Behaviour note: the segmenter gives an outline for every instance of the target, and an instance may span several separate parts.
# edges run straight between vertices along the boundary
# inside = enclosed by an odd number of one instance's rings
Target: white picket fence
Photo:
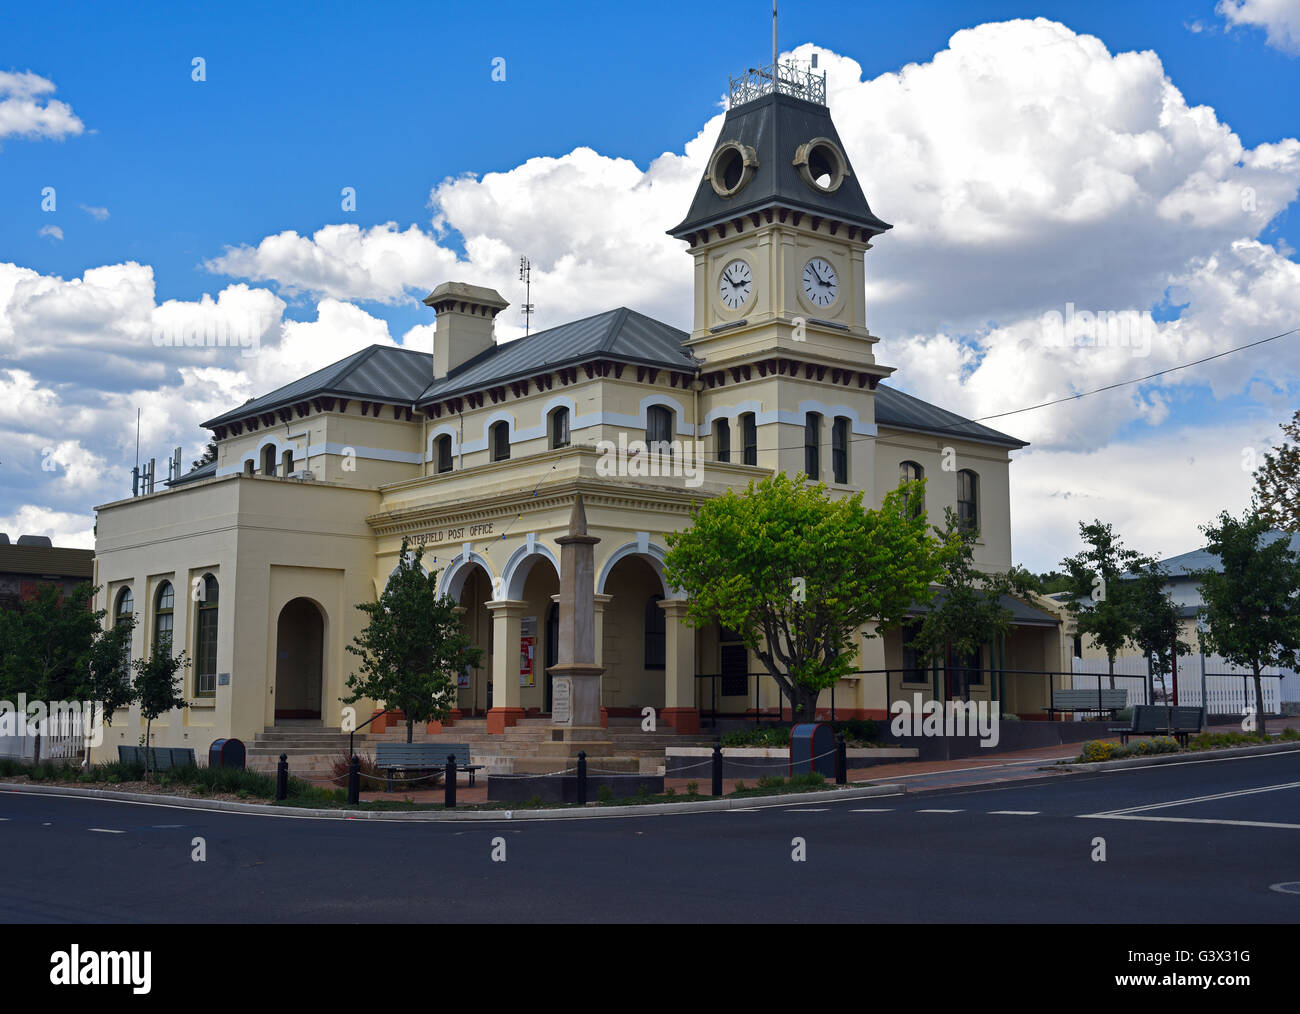
[[[1254,686],[1250,671],[1230,664],[1217,655],[1205,656],[1207,709],[1210,715],[1241,715],[1246,706],[1256,707]],[[1147,666],[1145,658],[1126,657],[1115,659],[1115,688],[1128,690],[1128,704],[1166,703],[1173,700],[1173,677],[1166,675],[1163,685],[1158,678],[1155,683],[1155,702],[1147,699]],[[1193,654],[1178,658],[1178,704],[1188,706],[1201,706],[1201,655]],[[1101,676],[1101,687],[1109,688],[1107,659],[1073,659],[1073,688],[1078,689],[1095,689],[1098,685],[1097,674]],[[1281,689],[1282,675],[1276,667],[1264,671],[1261,678],[1265,714],[1277,714],[1282,696]]]
[[[80,760],[84,755],[83,717],[79,714],[64,716],[58,719],[46,718],[38,726],[40,737],[40,760]],[[30,726],[25,726],[24,734],[0,735],[0,757],[29,761],[35,760],[37,736]]]

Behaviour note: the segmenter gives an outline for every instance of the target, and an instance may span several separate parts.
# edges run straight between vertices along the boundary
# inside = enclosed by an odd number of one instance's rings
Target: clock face
[[[740,308],[749,300],[753,290],[753,281],[751,268],[747,262],[741,259],[735,259],[727,264],[719,278],[719,295],[724,305],[732,310]]]
[[[822,307],[828,306],[836,300],[838,288],[838,277],[832,265],[822,258],[813,258],[805,266],[802,276],[803,290],[806,297],[815,305]]]

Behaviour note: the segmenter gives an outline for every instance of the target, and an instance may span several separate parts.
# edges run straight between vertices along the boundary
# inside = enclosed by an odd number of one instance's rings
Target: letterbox
[[[208,766],[244,769],[245,765],[246,753],[244,744],[239,739],[218,739],[212,743],[209,753]]]
[[[791,775],[813,772],[819,773],[830,779],[835,778],[835,741],[833,727],[828,723],[804,723],[794,725],[791,731],[789,771]]]

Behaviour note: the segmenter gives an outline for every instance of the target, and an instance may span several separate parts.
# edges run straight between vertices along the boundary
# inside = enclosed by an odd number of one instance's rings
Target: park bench
[[[1053,689],[1051,693],[1051,704],[1042,709],[1049,712],[1049,720],[1054,719],[1055,712],[1087,712],[1108,713],[1113,721],[1115,712],[1127,706],[1127,691],[1123,689]]]
[[[179,767],[196,767],[195,753],[192,748],[152,747],[148,749],[151,754],[150,770],[163,771]],[[146,748],[137,746],[118,745],[119,762],[126,764],[136,764],[144,766],[146,759],[145,754]]]
[[[423,771],[444,770],[448,755],[454,755],[458,771],[469,772],[469,785],[474,786],[475,772],[484,766],[470,764],[470,750],[468,744],[459,743],[428,742],[424,743],[377,743],[376,748],[376,766],[385,771],[387,777],[386,791],[392,791],[393,771]]]
[[[1120,734],[1122,744],[1127,745],[1129,736],[1173,735],[1181,745],[1185,746],[1191,732],[1200,733],[1203,728],[1203,712],[1200,707],[1156,705],[1134,705],[1131,725],[1127,727],[1112,727],[1107,731]]]

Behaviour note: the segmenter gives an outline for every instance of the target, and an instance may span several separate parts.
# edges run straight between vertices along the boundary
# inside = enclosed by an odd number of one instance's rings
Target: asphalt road
[[[427,823],[286,818],[0,792],[0,867],[6,871],[0,898],[0,922],[502,922],[864,921],[869,922],[1300,922],[1300,894],[1271,889],[1281,883],[1300,885],[1300,752],[1213,762],[1202,761],[1017,784],[737,811],[581,820]],[[205,839],[206,862],[191,860],[195,836]],[[795,838],[804,839],[805,861],[794,862]],[[1096,861],[1096,838],[1105,838],[1105,862]]]

